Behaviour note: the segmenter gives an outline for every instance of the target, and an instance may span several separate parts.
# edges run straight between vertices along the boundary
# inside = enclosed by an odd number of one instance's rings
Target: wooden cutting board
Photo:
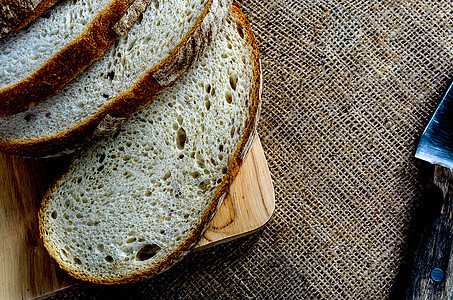
[[[59,268],[47,253],[39,237],[37,215],[41,199],[51,182],[68,163],[67,159],[55,159],[41,160],[25,159],[0,153],[0,299],[30,299],[40,296],[49,296],[57,291],[77,286],[81,284]],[[275,205],[275,200],[272,182],[260,141],[257,137],[237,177],[230,188],[229,192],[208,230],[194,251],[204,249],[257,231],[268,222],[273,213]]]

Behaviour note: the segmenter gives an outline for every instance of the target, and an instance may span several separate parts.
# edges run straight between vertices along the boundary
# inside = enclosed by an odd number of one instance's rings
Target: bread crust
[[[129,89],[104,106],[91,118],[64,132],[57,132],[52,136],[41,139],[22,141],[10,141],[0,140],[0,151],[27,157],[47,157],[58,156],[70,153],[86,145],[103,137],[103,135],[95,134],[96,130],[106,117],[123,119],[147,104],[153,101],[157,94],[177,79],[203,54],[205,49],[209,46],[225,20],[232,5],[232,0],[210,0],[199,18],[183,40],[170,52],[168,56],[157,65],[151,69]],[[104,136],[110,133],[106,132]]]
[[[59,0],[2,0],[0,4],[0,38],[2,38],[17,31],[25,26],[36,18],[58,1]]]
[[[119,36],[112,27],[128,12],[129,7],[137,0],[113,0],[102,12],[98,14],[87,28],[76,38],[57,53],[31,74],[20,81],[12,85],[0,90],[0,117],[6,117],[20,112],[48,98],[61,88],[71,80],[105,52],[111,43],[119,37]]]
[[[167,269],[188,254],[199,241],[208,227],[214,216],[221,204],[232,182],[237,175],[247,153],[250,148],[246,146],[251,143],[256,133],[255,128],[258,120],[261,103],[261,98],[262,82],[260,60],[257,45],[250,26],[247,20],[238,7],[235,4],[232,8],[232,13],[238,21],[243,27],[245,37],[250,45],[253,58],[253,80],[252,91],[250,99],[249,117],[246,123],[246,127],[240,144],[234,153],[226,174],[222,181],[217,188],[211,203],[204,213],[192,235],[174,252],[158,265],[142,273],[122,277],[106,279],[91,278],[83,274],[74,273],[66,269],[64,265],[59,265],[76,278],[94,283],[110,285],[130,282],[140,280],[163,271]],[[43,198],[41,209],[39,213],[39,225],[41,238],[45,238],[45,231],[48,229],[44,221],[44,217],[43,208],[45,207],[49,197],[52,193],[51,187]],[[47,244],[44,239],[45,246],[53,258],[58,256]]]

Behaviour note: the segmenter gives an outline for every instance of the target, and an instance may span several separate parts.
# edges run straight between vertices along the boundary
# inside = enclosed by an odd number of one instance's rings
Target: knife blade
[[[437,215],[433,224],[427,227],[422,235],[418,248],[415,255],[414,264],[409,281],[409,286],[406,292],[407,299],[453,299],[453,83],[452,83],[421,136],[415,156],[430,163],[435,165],[433,183],[441,189],[443,197],[441,210]]]
[[[448,168],[453,169],[453,83],[452,83],[422,135],[420,139],[418,147],[416,151],[415,157],[431,163],[443,166]]]

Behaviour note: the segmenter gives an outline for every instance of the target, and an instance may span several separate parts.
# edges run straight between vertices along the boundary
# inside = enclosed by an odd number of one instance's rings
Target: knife
[[[411,299],[453,299],[453,83],[452,83],[422,135],[416,152],[415,157],[435,165],[433,183],[441,189],[443,197],[442,207],[431,227],[427,229],[423,235],[415,255],[415,261],[409,282],[409,286],[406,292],[406,298]]]

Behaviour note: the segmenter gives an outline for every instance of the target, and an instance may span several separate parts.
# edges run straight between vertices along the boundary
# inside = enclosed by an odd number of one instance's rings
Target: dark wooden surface
[[[434,184],[440,188],[442,192],[443,202],[441,210],[438,215],[433,224],[424,231],[422,238],[415,256],[414,264],[411,275],[410,282],[406,295],[408,299],[453,299],[453,277],[451,273],[453,272],[453,187],[453,170],[438,166],[436,166],[434,173]],[[435,281],[430,273],[436,268],[442,270],[444,275],[440,281]]]

